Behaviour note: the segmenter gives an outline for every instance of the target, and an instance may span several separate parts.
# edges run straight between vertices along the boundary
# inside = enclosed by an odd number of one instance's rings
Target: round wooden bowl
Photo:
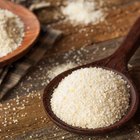
[[[0,0],[0,9],[6,9],[12,12],[20,17],[23,22],[25,27],[24,32],[25,30],[25,35],[23,40],[21,44],[17,49],[3,57],[0,58],[0,68],[13,62],[20,58],[27,53],[30,48],[37,38],[40,32],[40,24],[36,16],[31,12],[22,6],[19,5],[9,1],[5,0]]]

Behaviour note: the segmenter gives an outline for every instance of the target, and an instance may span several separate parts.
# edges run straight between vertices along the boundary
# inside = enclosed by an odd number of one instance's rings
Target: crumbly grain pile
[[[92,24],[96,24],[100,22],[101,21],[103,21],[106,15],[103,9],[98,7],[97,4],[95,0],[91,1],[83,0],[72,0],[67,3],[66,7],[64,7],[62,8],[62,12],[66,17],[67,19],[71,21],[72,24],[76,25],[80,24],[84,24],[86,25],[90,23]]]
[[[86,128],[96,128],[105,127],[110,125],[113,124],[118,121],[126,114],[129,107],[129,101],[130,95],[129,90],[129,85],[123,80],[121,76],[111,71],[100,68],[84,68],[73,72],[62,80],[58,86],[54,91],[51,101],[51,106],[54,113],[62,120],[68,124],[79,127]]]
[[[23,23],[18,16],[7,10],[1,9],[0,10],[0,57],[2,57],[13,51],[18,47],[20,46],[24,36],[24,25]]]

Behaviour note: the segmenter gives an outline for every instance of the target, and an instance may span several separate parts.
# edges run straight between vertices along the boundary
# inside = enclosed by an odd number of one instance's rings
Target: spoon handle
[[[140,17],[139,17],[134,24],[126,37],[122,44],[118,49],[113,55],[114,55],[116,59],[117,57],[119,61],[117,62],[122,61],[127,65],[128,62],[135,52],[140,46]]]

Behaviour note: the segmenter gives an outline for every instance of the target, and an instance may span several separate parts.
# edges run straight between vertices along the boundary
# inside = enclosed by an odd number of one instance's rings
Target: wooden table
[[[9,93],[9,97],[4,101],[0,105],[0,140],[26,140],[30,139],[37,140],[46,140],[50,139],[55,140],[65,139],[76,140],[107,140],[123,140],[127,139],[132,140],[140,140],[140,108],[135,116],[125,127],[106,135],[89,137],[76,135],[63,130],[59,128],[47,117],[43,108],[41,96],[44,88],[47,83],[48,77],[45,73],[46,73],[48,67],[52,65],[53,62],[64,63],[68,60],[75,61],[74,56],[80,50],[80,62],[84,63],[97,60],[109,55],[113,53],[122,41],[122,37],[126,35],[131,26],[140,14],[140,0],[106,0],[104,6],[107,7],[107,11],[108,15],[105,21],[97,25],[93,25],[83,26],[80,25],[75,27],[67,22],[65,22],[63,17],[60,12],[60,6],[63,5],[64,0],[46,0],[51,3],[51,7],[36,12],[41,22],[56,29],[63,31],[64,35],[62,39],[58,42],[55,45],[44,57],[44,58],[19,84],[16,88]],[[140,48],[130,62],[129,68],[132,76],[140,92]],[[70,52],[67,58],[65,58],[65,53]],[[84,51],[80,48],[85,47]],[[45,83],[41,83],[42,81],[46,81]]]

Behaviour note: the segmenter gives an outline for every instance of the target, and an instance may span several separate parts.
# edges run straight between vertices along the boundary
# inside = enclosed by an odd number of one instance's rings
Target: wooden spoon
[[[78,133],[78,134],[91,135],[106,133],[118,128],[123,125],[127,123],[134,115],[138,107],[139,99],[138,93],[133,82],[130,77],[127,66],[128,62],[131,57],[135,52],[138,48],[140,44],[140,18],[139,18],[134,25],[130,31],[128,35],[122,44],[116,52],[112,55],[106,58],[99,61],[94,62],[86,65],[80,66],[62,73],[56,77],[49,83],[44,92],[43,99],[44,106],[47,113],[51,120],[59,126],[71,132]],[[127,113],[121,120],[110,126],[102,128],[92,129],[85,129],[77,127],[73,127],[73,126],[67,124],[58,118],[53,112],[51,108],[50,101],[52,95],[54,90],[54,88],[56,88],[61,80],[65,77],[70,74],[75,70],[82,68],[86,68],[88,67],[100,67],[108,70],[113,71],[118,74],[122,76],[124,80],[126,80],[130,86],[131,91],[130,94],[131,95],[130,102],[130,107]]]
[[[23,22],[25,26],[25,36],[22,42],[21,46],[20,46],[14,51],[10,53],[5,56],[0,58],[0,68],[11,63],[15,61],[24,55],[31,47],[33,43],[34,43],[38,36],[40,31],[40,25],[38,20],[34,14],[25,8],[19,5],[6,0],[0,0],[0,9],[6,9],[19,16]]]

